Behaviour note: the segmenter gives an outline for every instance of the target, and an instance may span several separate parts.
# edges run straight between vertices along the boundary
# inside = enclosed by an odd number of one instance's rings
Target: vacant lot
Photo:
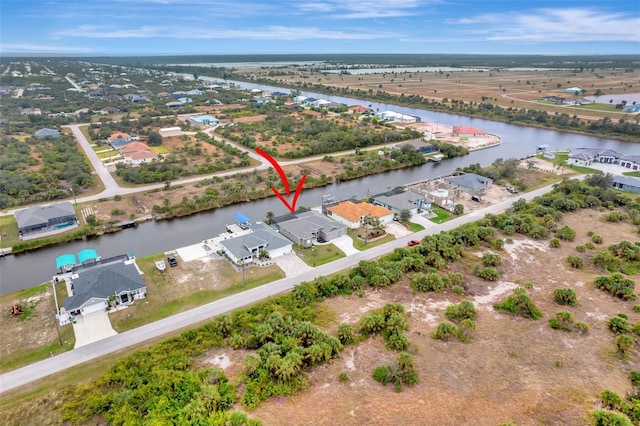
[[[500,253],[503,260],[501,281],[490,283],[473,276],[471,272],[481,253],[471,253],[450,268],[467,275],[468,295],[438,294],[414,294],[406,283],[378,292],[367,292],[363,298],[356,296],[334,298],[326,302],[323,328],[330,333],[336,333],[338,323],[347,322],[355,326],[362,315],[389,302],[402,303],[411,314],[408,336],[414,346],[415,362],[422,382],[397,394],[391,386],[383,387],[371,378],[374,367],[394,361],[396,354],[386,349],[379,336],[344,350],[343,358],[310,373],[310,388],[297,396],[273,400],[254,411],[266,424],[295,425],[305,424],[382,425],[416,424],[417,419],[429,419],[427,424],[458,425],[493,425],[510,422],[521,425],[537,424],[582,425],[589,423],[588,412],[598,406],[597,394],[608,388],[623,395],[629,387],[628,371],[639,367],[637,352],[630,360],[622,361],[615,354],[615,337],[606,327],[606,320],[620,311],[626,313],[631,321],[638,321],[640,315],[632,311],[633,302],[623,302],[593,287],[594,277],[605,272],[587,267],[583,270],[568,269],[563,259],[576,253],[575,246],[589,241],[588,230],[595,230],[604,237],[604,246],[623,240],[637,241],[637,231],[630,224],[608,224],[600,221],[601,213],[592,210],[565,216],[564,222],[576,230],[576,242],[564,243],[560,249],[549,248],[548,242],[517,238]],[[444,310],[449,303],[457,303],[466,298],[471,299],[479,310],[478,325],[471,343],[441,342],[430,337],[437,324],[445,319]],[[541,319],[531,321],[495,313],[491,304],[507,297],[516,286],[532,282],[529,294],[545,316]],[[585,321],[591,331],[585,335],[552,330],[547,321],[561,310],[570,310],[577,321]],[[561,307],[552,300],[553,289],[570,286],[577,292],[579,305],[574,308]],[[348,373],[349,381],[343,383],[337,376],[342,372]]]

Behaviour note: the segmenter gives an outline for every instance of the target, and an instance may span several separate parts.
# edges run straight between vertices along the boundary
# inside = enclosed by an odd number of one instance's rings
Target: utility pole
[[[73,196],[74,200],[74,204],[78,205],[77,204],[77,201],[75,193],[73,187],[73,186],[72,184],[70,188],[69,188]]]
[[[58,320],[58,319],[55,312],[53,312],[54,322],[56,326],[57,333],[58,335],[60,346],[63,346],[59,329]],[[55,292],[55,288],[54,286],[54,290]]]

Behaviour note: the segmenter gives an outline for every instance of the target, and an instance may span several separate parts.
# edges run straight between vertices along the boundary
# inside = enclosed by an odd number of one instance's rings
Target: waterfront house
[[[567,164],[585,167],[591,165],[592,162],[598,162],[602,163],[615,164],[619,163],[622,155],[613,150],[592,148],[579,148],[570,152],[567,160]]]
[[[613,175],[612,187],[614,188],[626,191],[635,193],[640,194],[640,178],[630,176],[620,175]]]
[[[466,173],[461,175],[445,177],[443,180],[450,185],[461,189],[473,195],[483,194],[492,184],[492,179],[472,173]]]
[[[327,216],[346,225],[349,229],[356,229],[361,226],[365,217],[372,217],[378,219],[382,224],[387,223],[392,221],[394,217],[394,212],[382,206],[368,203],[360,203],[347,200],[326,208]]]
[[[328,242],[343,235],[347,235],[347,225],[330,219],[320,213],[313,211],[296,211],[296,212],[277,217],[272,220],[272,226],[283,235],[291,240],[295,243],[305,247],[310,247],[316,243]]]
[[[620,158],[620,165],[623,167],[633,170],[640,170],[640,155],[625,155]]]
[[[250,225],[250,232],[220,241],[223,251],[233,264],[237,264],[242,261],[244,265],[249,265],[259,258],[265,255],[272,259],[279,257],[292,252],[292,242],[264,223],[259,223]]]
[[[381,206],[397,214],[406,209],[413,215],[419,213],[419,211],[431,210],[431,201],[427,200],[425,197],[411,191],[407,191],[400,189],[396,189],[383,193],[372,196],[371,202],[375,205]]]
[[[487,134],[484,130],[478,129],[472,126],[453,126],[453,135],[461,137],[476,136],[486,135]]]
[[[25,238],[34,234],[39,234],[45,232],[53,232],[57,230],[63,231],[69,226],[77,224],[77,219],[73,205],[69,202],[53,203],[47,206],[35,206],[20,210],[14,213],[17,222],[20,235]]]

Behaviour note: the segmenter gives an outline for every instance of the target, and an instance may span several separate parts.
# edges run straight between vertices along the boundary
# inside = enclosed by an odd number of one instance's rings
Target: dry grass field
[[[604,117],[615,119],[625,118],[635,120],[638,114],[632,115],[618,110],[612,112],[608,104],[601,110],[564,105],[557,105],[537,102],[541,97],[551,95],[560,96],[570,99],[576,96],[563,92],[568,88],[577,86],[585,90],[584,96],[594,95],[598,89],[603,94],[634,94],[640,96],[640,70],[636,69],[629,71],[618,69],[585,69],[581,72],[570,70],[496,70],[432,72],[393,72],[370,74],[354,74],[312,73],[299,68],[284,69],[282,73],[289,75],[269,76],[269,70],[245,70],[246,76],[270,80],[275,84],[283,84],[293,86],[312,85],[317,84],[340,89],[346,88],[368,92],[384,91],[396,95],[417,95],[440,101],[445,99],[479,103],[492,103],[506,108],[511,107],[545,110],[551,113],[565,113],[587,119],[598,119]]]

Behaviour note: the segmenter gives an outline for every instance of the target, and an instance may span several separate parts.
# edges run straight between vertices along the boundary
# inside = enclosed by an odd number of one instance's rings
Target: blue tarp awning
[[[88,260],[97,260],[98,256],[97,252],[93,249],[85,249],[79,252],[78,251],[78,255],[79,263],[83,263]]]
[[[56,269],[59,269],[67,265],[75,265],[76,263],[76,256],[73,254],[65,254],[56,258]]]
[[[242,213],[236,213],[234,216],[235,220],[240,224],[247,223],[251,222],[251,219],[247,216]]]

